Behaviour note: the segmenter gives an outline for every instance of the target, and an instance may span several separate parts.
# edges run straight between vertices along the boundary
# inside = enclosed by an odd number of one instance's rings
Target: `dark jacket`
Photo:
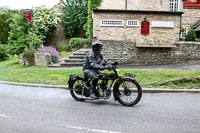
[[[83,70],[88,69],[92,69],[99,70],[101,68],[100,63],[102,62],[103,58],[102,54],[97,54],[92,50],[88,52],[85,57],[83,66]]]

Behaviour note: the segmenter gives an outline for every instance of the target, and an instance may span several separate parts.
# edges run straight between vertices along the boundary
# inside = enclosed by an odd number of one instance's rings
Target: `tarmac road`
[[[14,85],[0,84],[0,133],[20,133],[24,132],[39,133],[84,133],[125,133],[182,133],[199,133],[200,129],[200,94],[182,93],[168,93],[144,94],[140,102],[135,107],[126,107],[121,105],[117,102],[112,100],[112,98],[106,101],[102,100],[96,101],[76,102],[70,95],[69,90],[47,88],[16,86]]]

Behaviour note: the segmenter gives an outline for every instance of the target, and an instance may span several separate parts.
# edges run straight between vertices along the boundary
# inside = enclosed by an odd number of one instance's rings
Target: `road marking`
[[[73,129],[84,130],[90,131],[91,132],[104,133],[121,133],[123,132],[113,131],[108,130],[94,129],[88,128],[75,126],[65,125],[65,127]]]
[[[7,118],[10,117],[4,114],[0,114],[0,117],[4,117]]]

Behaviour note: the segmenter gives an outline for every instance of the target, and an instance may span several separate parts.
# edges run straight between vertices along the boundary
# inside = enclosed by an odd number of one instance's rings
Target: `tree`
[[[84,23],[85,25],[87,21],[87,1],[89,0],[65,0],[64,3],[64,5],[62,9],[63,11],[63,24],[65,28],[65,35],[68,37],[75,37],[78,30],[83,27]]]
[[[33,36],[29,34],[29,32],[31,25],[28,19],[22,15],[20,14],[16,14],[13,20],[13,23],[10,24],[11,30],[8,39],[8,43],[9,49],[8,51],[10,55],[18,55],[22,53],[26,49],[37,49],[38,45],[42,44],[42,42],[37,36]]]
[[[10,29],[9,25],[12,21],[12,19],[15,13],[19,13],[17,11],[13,10],[11,10],[5,7],[6,8],[0,8],[0,43],[5,44],[7,43]]]
[[[59,14],[52,10],[42,6],[43,7],[37,7],[32,11],[34,12],[32,21],[32,25],[31,29],[29,33],[34,36],[36,36],[40,39],[45,43],[45,41],[47,33],[52,31],[58,27],[61,21],[61,19],[59,15]]]

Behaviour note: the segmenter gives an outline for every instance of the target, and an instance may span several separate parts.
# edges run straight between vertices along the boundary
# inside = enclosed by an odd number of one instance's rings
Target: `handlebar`
[[[113,70],[117,68],[118,62],[113,62],[111,63],[105,63],[105,66],[104,67],[110,71],[111,70]]]

